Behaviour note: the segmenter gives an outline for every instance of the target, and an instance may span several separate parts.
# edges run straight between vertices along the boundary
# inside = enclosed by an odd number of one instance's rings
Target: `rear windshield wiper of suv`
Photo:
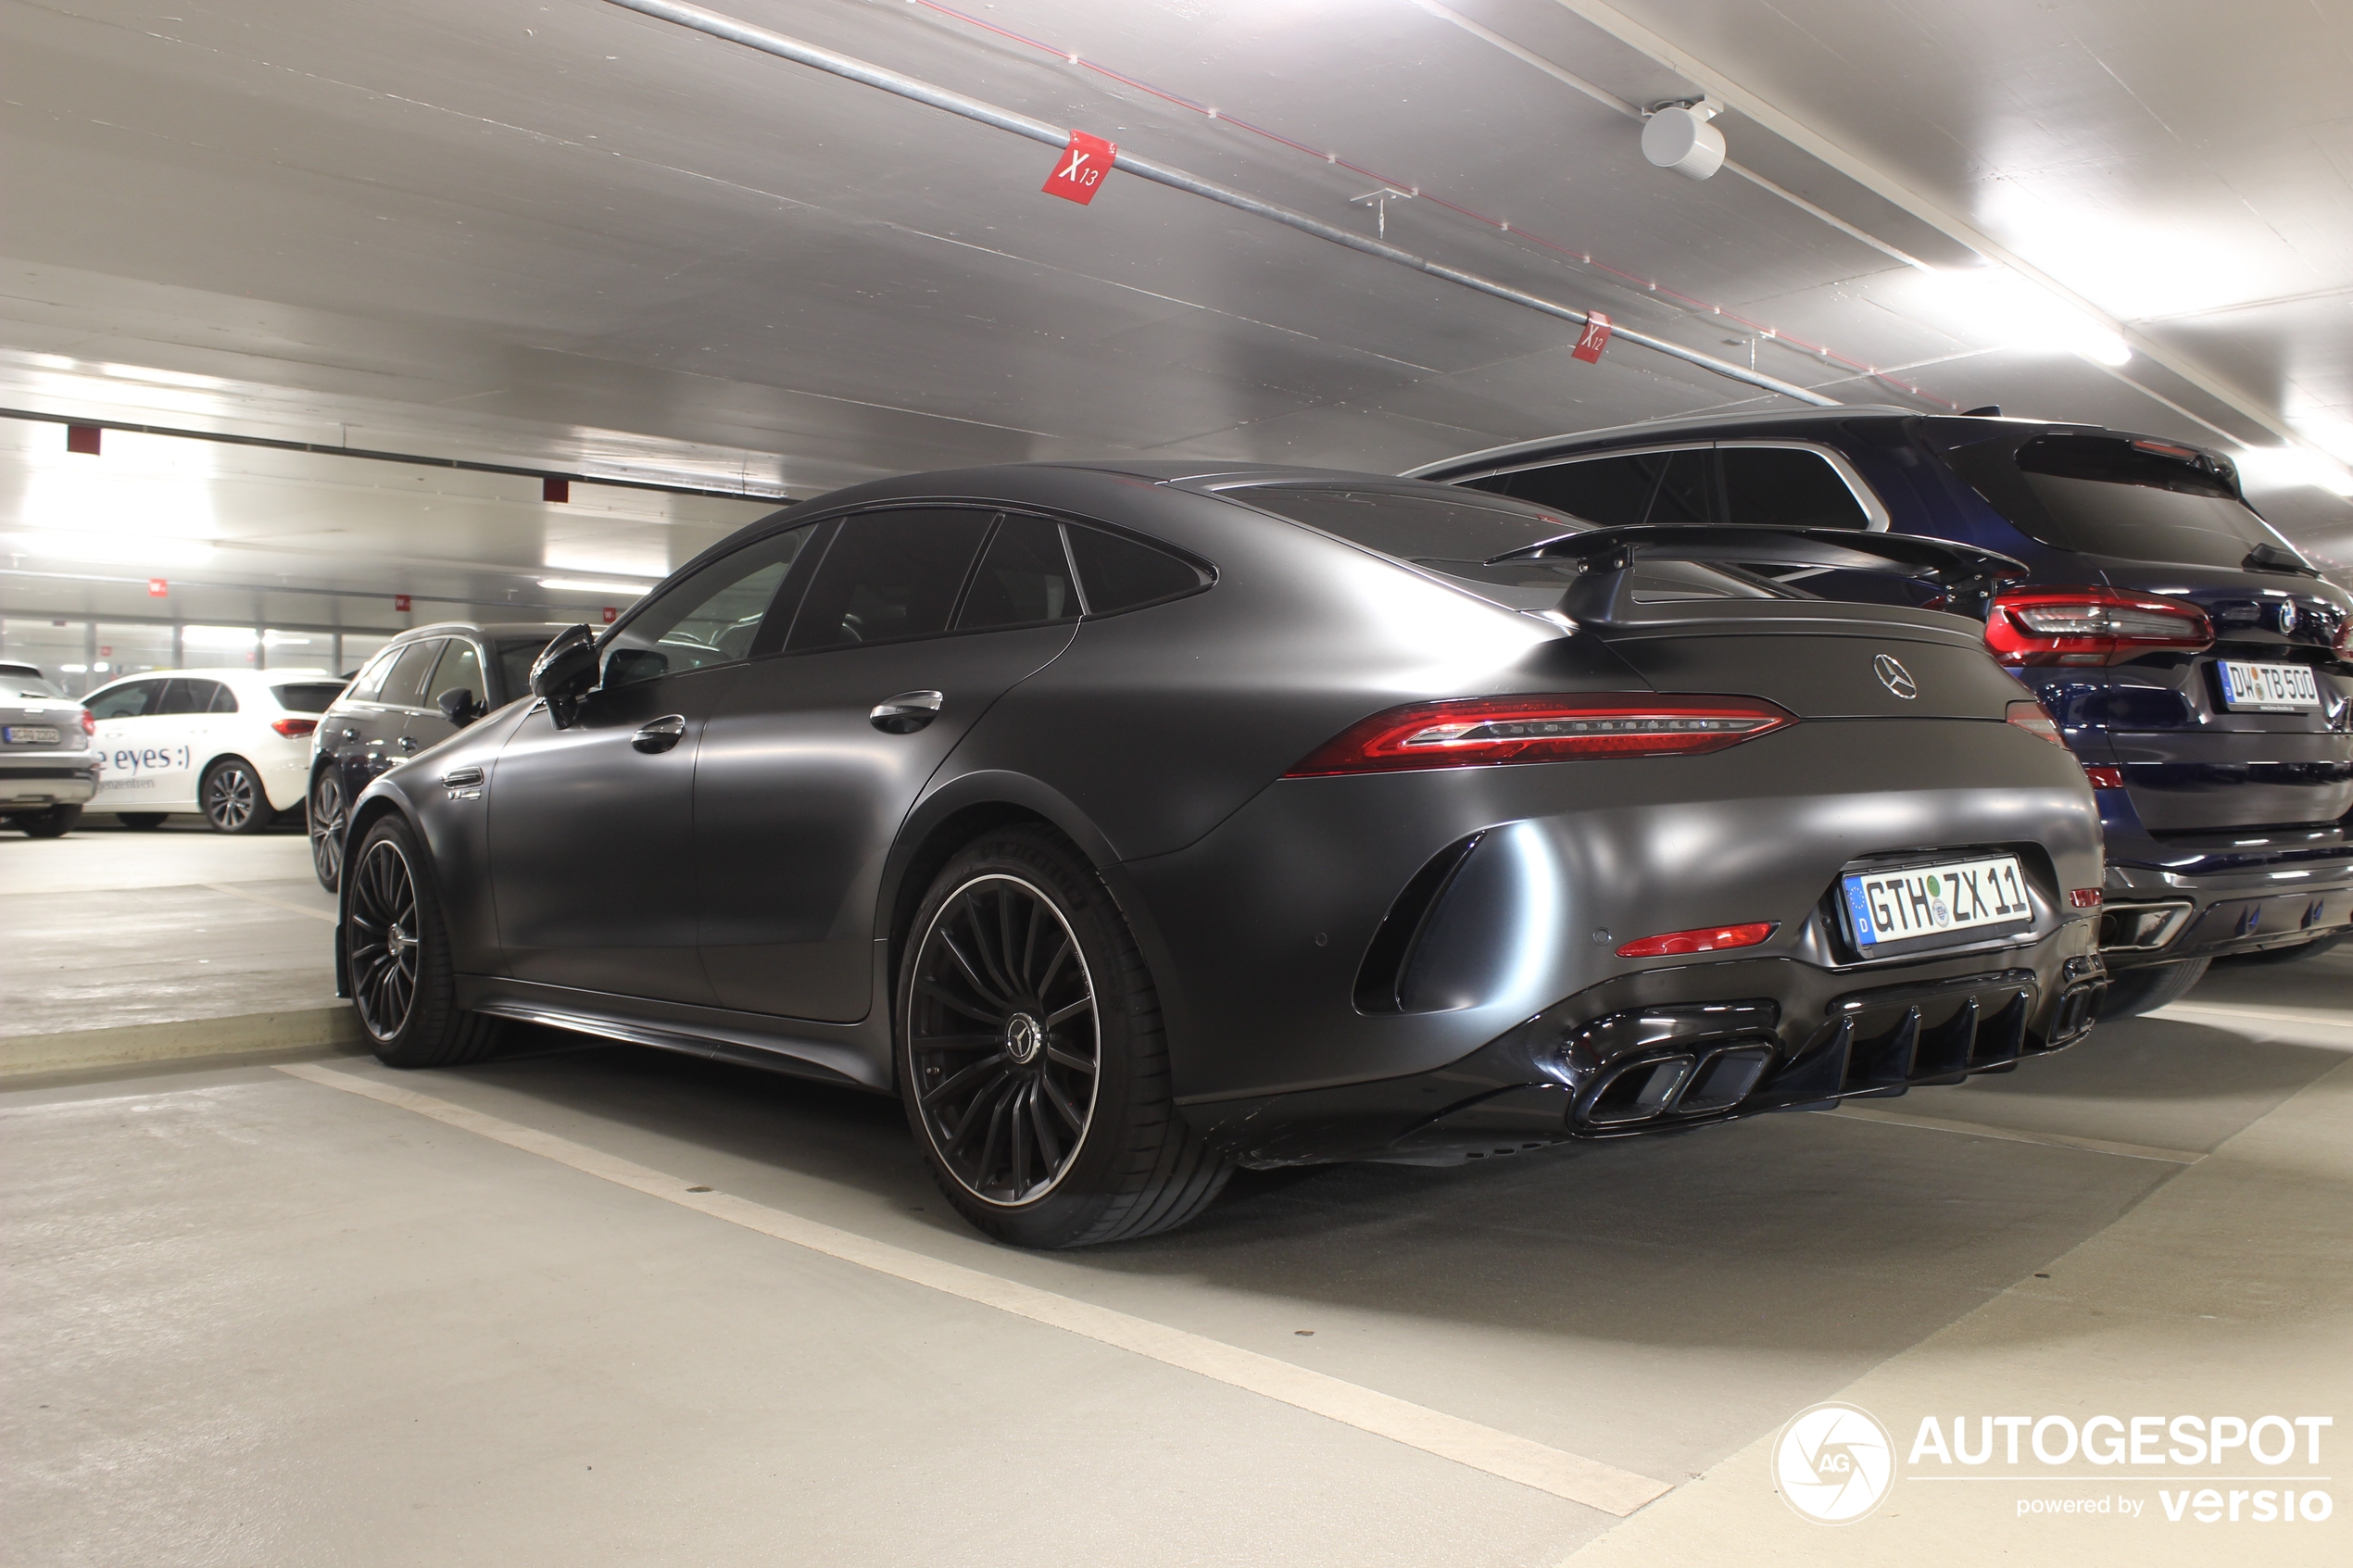
[[[2269,541],[2258,543],[2241,561],[2245,570],[2287,572],[2320,577],[2321,573],[2293,550]]]

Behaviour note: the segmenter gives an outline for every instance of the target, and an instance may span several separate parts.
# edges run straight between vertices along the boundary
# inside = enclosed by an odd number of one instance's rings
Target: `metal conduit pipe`
[[[679,0],[607,0],[610,4],[783,58],[1059,148],[1068,143],[1068,131]],[[1113,166],[1146,180],[1202,197],[1351,249],[1579,326],[1589,321],[1588,313],[1321,221],[1307,215],[1121,150]],[[1611,336],[1672,358],[1723,377],[1816,407],[1840,407],[1840,401],[1792,383],[1613,323]]]

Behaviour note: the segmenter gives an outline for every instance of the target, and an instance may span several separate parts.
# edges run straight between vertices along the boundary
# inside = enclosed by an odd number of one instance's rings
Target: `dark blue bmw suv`
[[[1417,470],[1414,476],[1498,492],[1608,525],[1746,524],[1889,530],[1968,543],[2020,558],[2032,571],[1994,598],[1985,620],[1989,649],[2040,697],[2085,768],[2100,799],[2108,849],[2102,946],[2114,976],[2105,1013],[2144,1012],[2183,995],[2217,955],[2300,958],[2334,946],[2353,923],[2353,596],[2328,581],[2246,503],[2232,462],[2212,451],[2095,426],[2002,418],[1993,409],[1946,418],[1890,408],[1843,408],[1634,426],[1498,447]],[[1924,587],[1848,572],[1806,571],[1793,584],[1830,597],[1926,601]]]

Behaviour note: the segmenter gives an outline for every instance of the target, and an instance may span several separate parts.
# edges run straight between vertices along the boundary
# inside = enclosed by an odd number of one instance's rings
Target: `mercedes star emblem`
[[[1876,656],[1873,662],[1873,671],[1878,679],[1889,691],[1901,699],[1911,700],[1918,696],[1917,684],[1905,666],[1892,656],[1883,653]]]

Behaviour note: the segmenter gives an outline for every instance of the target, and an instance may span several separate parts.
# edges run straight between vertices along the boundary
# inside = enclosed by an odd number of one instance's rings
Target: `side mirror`
[[[568,628],[555,636],[534,662],[529,683],[534,696],[547,703],[551,717],[558,728],[568,728],[576,719],[580,700],[597,683],[599,663],[593,633],[584,623]]]
[[[447,721],[456,727],[462,729],[484,715],[487,709],[477,703],[472,693],[465,687],[454,687],[439,695],[435,705]]]

